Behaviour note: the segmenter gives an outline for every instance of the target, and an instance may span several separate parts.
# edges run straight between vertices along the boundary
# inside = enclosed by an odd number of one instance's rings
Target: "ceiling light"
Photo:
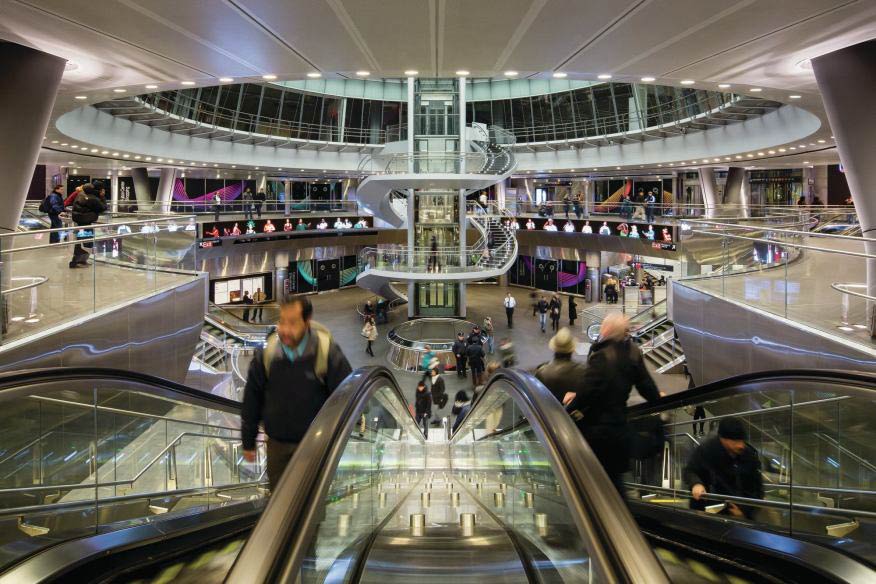
[[[369,71],[361,70],[360,71],[356,71],[356,75],[362,77],[366,77],[370,75],[370,73]]]
[[[809,146],[816,146],[816,144],[814,143],[809,143]]]
[[[781,153],[783,153],[787,151],[785,148],[780,148],[777,150]]]
[[[722,89],[726,89],[731,87],[731,85],[726,83],[723,83],[718,85],[718,87]]]
[[[52,144],[56,144],[60,141],[56,140],[52,140],[51,142]]]
[[[751,88],[749,91],[753,93],[757,93],[762,91],[762,89],[760,88]]]
[[[306,74],[308,78],[319,78],[323,75],[319,72],[310,72]],[[271,78],[276,79],[276,76],[263,76],[264,79],[268,79]]]
[[[255,167],[255,170],[259,170],[259,167]]]
[[[181,84],[186,86],[190,86],[195,85],[195,82],[193,81],[181,81]]]
[[[145,86],[146,89],[157,89],[158,87],[158,85],[154,84],[150,84]]]
[[[208,165],[206,163],[202,163],[202,164],[200,165],[204,167]]]
[[[105,155],[109,153],[109,151],[108,150],[104,150],[100,152],[103,155]]]
[[[618,166],[617,168],[616,166],[616,170],[620,170],[622,168]]]
[[[73,165],[76,163],[73,161],[69,161],[68,164]]]
[[[641,80],[643,82],[651,82],[655,81],[655,78],[653,77],[648,76],[646,77],[642,77]]]
[[[141,155],[138,155],[134,156],[135,161],[136,160],[140,160],[141,159]]]
[[[735,158],[738,159],[742,159],[742,156],[740,155],[736,155]]]
[[[147,157],[146,156],[145,161],[151,161],[152,159],[152,157]]]
[[[118,157],[121,154],[118,152],[114,152],[113,151],[112,156]]]
[[[798,148],[794,146],[790,146],[789,149],[791,150],[795,150]]]
[[[771,154],[776,154],[776,151],[774,150],[769,150],[768,153]]]
[[[663,167],[663,164],[658,164],[658,167]]]
[[[218,167],[218,164],[213,164],[213,167]]]
[[[727,161],[731,160],[731,158],[729,157],[725,157],[724,160]]]
[[[69,144],[67,143],[62,143],[59,145],[63,146],[67,146]]]
[[[680,81],[680,84],[685,85],[691,85],[695,83],[695,81],[694,80],[686,79]]]
[[[703,163],[707,163],[710,161],[707,159],[703,159],[702,161]]]
[[[277,168],[278,171],[282,171],[284,169],[282,168]]]
[[[721,159],[719,158],[715,158],[714,157],[713,162],[720,162]]]
[[[613,75],[609,74],[600,74],[597,76],[599,80],[600,79],[604,80],[611,79]]]
[[[745,155],[747,156],[745,157],[752,158],[754,155],[750,153],[749,153]]]
[[[157,158],[157,162],[162,162],[165,160],[162,158]]]
[[[669,163],[670,168],[671,167],[674,166],[674,163]]]
[[[122,157],[128,159],[126,158],[130,158],[130,154],[125,154],[123,155],[122,156]]]
[[[173,163],[175,162],[174,159],[168,159],[167,162],[169,163]]]
[[[264,74],[266,75],[262,75],[262,79],[267,80],[273,80],[277,79],[277,76],[273,74]],[[310,76],[310,74],[307,75]]]
[[[115,93],[124,93],[128,90],[121,88],[117,88],[112,90]]]
[[[218,79],[222,83],[230,83],[234,82],[234,79],[229,77],[222,77]]]
[[[82,95],[78,95],[77,97],[76,95],[74,99],[79,100],[86,100],[87,98],[87,96]]]
[[[504,76],[509,77],[514,77],[518,75],[519,74],[518,71],[510,70],[504,72]]]
[[[565,78],[567,77],[567,73],[563,72],[555,72],[551,75],[555,78]]]
[[[826,142],[824,139],[820,139],[816,141],[819,143],[822,144]]]
[[[405,72],[404,70],[404,75],[409,77],[418,75],[418,71],[416,70],[406,70]]]
[[[190,165],[195,166],[196,164],[193,160],[191,163],[190,161]]]
[[[79,146],[77,145],[72,145],[71,148],[74,149],[79,149]]]
[[[594,168],[591,170],[595,171],[598,171],[598,168]]]
[[[801,99],[801,97],[803,96],[794,94],[795,95],[789,95],[789,98],[792,99]]]
[[[762,151],[758,151],[760,152],[757,152],[757,155],[762,156],[766,154]]]
[[[454,73],[458,76],[466,76],[470,75],[470,71],[466,70],[458,70]]]
[[[803,161],[803,164],[809,164],[809,161]]]
[[[236,168],[236,165],[232,165],[231,168]]]
[[[809,71],[812,70],[811,60],[809,59],[805,59],[796,63],[796,66],[801,69]]]

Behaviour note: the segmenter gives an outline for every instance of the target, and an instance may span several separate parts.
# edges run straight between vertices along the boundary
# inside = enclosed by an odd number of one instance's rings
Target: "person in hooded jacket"
[[[63,223],[60,216],[65,210],[64,204],[63,189],[62,185],[56,185],[40,205],[40,210],[46,213],[50,220],[50,225],[52,229],[59,229],[63,227]],[[61,232],[53,231],[50,235],[49,243],[60,243]]]
[[[563,399],[585,438],[619,492],[623,495],[622,475],[627,469],[630,456],[626,417],[626,405],[633,386],[649,402],[658,400],[662,396],[647,369],[640,349],[629,337],[629,318],[619,313],[611,313],[602,321],[598,341],[591,346],[586,369],[574,394]]]
[[[73,202],[72,219],[76,226],[83,227],[92,225],[107,208],[105,201],[97,195],[96,189],[91,185],[86,185]],[[74,247],[73,257],[69,264],[70,269],[87,265],[87,260],[89,256],[89,252],[85,250],[83,244],[77,243]],[[77,230],[76,236],[91,239],[94,233],[89,230]]]
[[[452,426],[452,431],[455,432],[471,408],[472,403],[468,396],[466,391],[461,390],[456,393],[454,403],[450,412],[456,417]]]
[[[417,387],[415,397],[415,416],[417,425],[421,427],[426,438],[428,438],[428,434],[429,420],[432,414],[432,401],[431,392],[427,390],[426,385],[424,381],[419,381]]]

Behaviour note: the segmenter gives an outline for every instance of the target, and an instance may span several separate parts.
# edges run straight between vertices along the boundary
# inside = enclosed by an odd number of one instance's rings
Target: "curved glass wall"
[[[739,102],[740,96],[728,93],[697,89],[626,83],[599,83],[594,85],[542,94],[468,102],[466,120],[502,128],[514,134],[517,143],[527,143],[575,139],[644,132],[648,129],[720,116],[721,122],[745,120],[748,116],[764,113],[762,109],[750,110]],[[406,138],[407,102],[309,93],[269,83],[257,84],[246,83],[166,91],[138,96],[140,102],[174,116],[221,128],[285,138],[366,144],[381,144]]]

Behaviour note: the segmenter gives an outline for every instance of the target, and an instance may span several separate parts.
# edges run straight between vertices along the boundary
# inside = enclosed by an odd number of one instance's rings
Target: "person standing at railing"
[[[222,206],[222,199],[219,193],[217,191],[213,196],[214,220],[214,222],[219,222],[221,208]]]
[[[47,214],[50,221],[50,225],[52,229],[59,229],[64,227],[60,216],[64,211],[63,189],[62,185],[56,185],[40,204],[39,211]],[[60,243],[61,232],[54,231],[50,233],[49,243]]]
[[[257,215],[259,219],[261,218],[263,205],[267,199],[266,195],[263,191],[259,190],[254,197],[254,203]]]
[[[75,225],[81,229],[75,230],[77,240],[84,240],[89,239],[93,241],[94,235],[93,230],[86,230],[80,228],[92,225],[107,208],[105,201],[99,196],[96,188],[92,185],[86,185],[73,202],[72,219]],[[69,264],[70,269],[88,265],[87,260],[90,253],[84,249],[85,245],[90,246],[94,244],[75,243],[73,256]]]
[[[467,370],[466,363],[467,365],[466,354],[467,344],[465,340],[465,336],[463,332],[458,332],[456,340],[451,347],[456,360],[456,371],[458,377],[465,378],[467,374]]]
[[[564,209],[565,218],[569,220],[569,214],[571,207],[571,198],[568,192],[564,194],[562,201]]]
[[[704,441],[697,447],[684,469],[683,474],[685,483],[691,491],[690,509],[704,511],[708,503],[703,496],[707,494],[724,495],[754,499],[763,499],[764,493],[760,459],[757,450],[747,443],[747,432],[741,419],[731,416],[720,419],[717,435]],[[721,513],[737,517],[752,518],[757,508],[727,501]],[[710,501],[718,505],[720,500]]]
[[[253,296],[253,301],[255,305],[253,312],[253,321],[262,322],[263,316],[263,306],[267,299],[267,296],[265,292],[263,292],[261,288],[257,288],[257,290]]]
[[[352,371],[349,362],[327,328],[312,321],[313,309],[307,296],[295,296],[282,304],[277,331],[268,337],[265,348],[256,352],[249,367],[242,408],[241,432],[245,461],[254,462],[256,457],[256,439],[261,423],[267,436],[267,472],[271,490],[275,489],[290,459],[326,400]]]
[[[243,311],[242,318],[245,322],[250,322],[250,308],[253,304],[253,300],[248,291],[245,291],[241,302],[245,307]]]
[[[653,223],[654,217],[656,198],[652,192],[648,192],[644,198],[644,203],[646,219],[647,224]]]
[[[253,218],[254,205],[253,200],[253,196],[249,187],[247,187],[244,192],[242,196],[242,200],[243,208],[245,216],[245,220],[252,220]]]

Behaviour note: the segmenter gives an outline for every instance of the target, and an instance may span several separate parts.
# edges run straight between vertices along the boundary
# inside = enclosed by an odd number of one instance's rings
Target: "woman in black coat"
[[[568,309],[569,321],[570,327],[574,327],[575,321],[577,317],[577,305],[574,300],[573,296],[570,295],[568,298]]]
[[[420,381],[417,386],[415,397],[415,415],[417,425],[421,427],[426,438],[428,438],[429,419],[431,418],[432,410],[432,399],[431,392],[428,390],[424,381]]]

